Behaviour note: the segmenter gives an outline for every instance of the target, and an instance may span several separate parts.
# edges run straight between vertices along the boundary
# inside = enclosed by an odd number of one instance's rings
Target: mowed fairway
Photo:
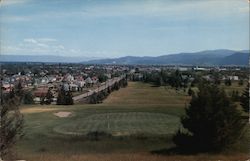
[[[104,104],[112,105],[115,104],[122,104],[127,106],[132,105],[139,105],[139,106],[143,105],[145,106],[150,105],[154,105],[166,107],[179,107],[183,108],[190,98],[186,96],[186,94],[182,91],[178,91],[174,90],[169,87],[153,87],[152,85],[148,84],[141,83],[135,82],[131,82],[127,88],[121,89],[121,90],[117,92],[113,92],[104,102]]]
[[[113,136],[129,136],[139,134],[150,136],[168,134],[174,133],[176,129],[179,122],[179,118],[175,116],[165,114],[145,112],[118,112],[116,113],[108,113],[94,114],[89,116],[85,118],[69,121],[70,122],[58,126],[54,128],[54,131],[62,134],[75,135],[87,135],[91,132],[104,132]]]
[[[147,161],[174,160],[216,160],[221,159],[226,160],[235,159],[242,160],[246,158],[248,154],[242,153],[230,156],[222,155],[214,155],[210,156],[206,155],[192,156],[168,156],[151,154],[152,151],[169,148],[174,146],[171,140],[172,136],[180,126],[179,119],[184,112],[184,108],[190,99],[184,92],[162,87],[153,87],[149,84],[145,84],[137,82],[130,82],[128,87],[114,92],[105,100],[103,104],[91,105],[56,106],[57,105],[43,106],[38,105],[34,106],[22,107],[22,112],[25,117],[25,135],[22,140],[18,142],[16,149],[16,154],[18,158],[33,161],[75,161],[79,160],[98,161],[108,161],[117,160],[136,161],[143,160]],[[59,112],[70,113],[67,117],[61,117],[54,115]],[[99,136],[92,136],[96,132],[103,134]]]

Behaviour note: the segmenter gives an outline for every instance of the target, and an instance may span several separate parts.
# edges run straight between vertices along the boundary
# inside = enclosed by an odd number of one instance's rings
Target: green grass
[[[69,156],[77,155],[80,159],[82,155],[111,154],[133,154],[148,153],[151,151],[170,147],[174,146],[172,142],[171,138],[180,125],[179,121],[184,112],[184,108],[188,103],[190,99],[183,91],[177,91],[171,88],[159,87],[153,87],[149,84],[145,84],[137,82],[130,82],[128,87],[114,92],[105,100],[103,104],[91,105],[56,106],[56,105],[43,106],[37,105],[22,107],[22,111],[25,117],[25,135],[23,139],[19,141],[16,147],[17,154],[21,159],[34,160],[51,160],[47,157],[59,156],[61,161]],[[107,137],[103,137],[97,141],[92,140],[87,137],[88,134],[95,131],[101,131],[107,133]],[[59,111],[67,111],[72,112],[72,116],[65,118],[59,118],[53,114]]]
[[[178,127],[179,122],[179,118],[175,116],[171,115],[158,113],[142,112],[112,112],[106,113],[93,114],[86,117],[82,118],[82,115],[78,117],[73,120],[68,121],[66,124],[60,125],[54,128],[54,131],[62,134],[73,135],[86,135],[91,132],[99,131],[100,132],[104,132],[113,136],[127,136],[139,134],[148,135],[148,136],[161,135],[174,134]]]
[[[230,94],[234,91],[237,91],[241,94],[244,90],[246,88],[247,82],[244,82],[244,85],[240,86],[239,84],[238,86],[238,81],[232,81],[232,85],[230,86],[225,86],[224,82],[221,83],[220,87],[224,88],[227,93]]]

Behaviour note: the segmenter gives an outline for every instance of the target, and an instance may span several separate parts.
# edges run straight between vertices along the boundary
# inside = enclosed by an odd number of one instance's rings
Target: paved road
[[[113,85],[117,82],[118,82],[122,79],[126,77],[124,75],[120,77],[116,77],[103,83],[98,87],[94,89],[89,91],[89,92],[73,97],[73,100],[76,102],[82,99],[92,95],[96,92],[97,93],[103,90],[108,88],[109,87]]]

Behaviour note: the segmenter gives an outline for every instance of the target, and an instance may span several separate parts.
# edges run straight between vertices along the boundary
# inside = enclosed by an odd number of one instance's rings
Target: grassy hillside
[[[168,156],[151,154],[152,151],[169,148],[174,146],[171,140],[172,134],[180,127],[179,118],[184,112],[184,108],[190,99],[184,92],[162,87],[153,87],[148,84],[130,82],[128,87],[114,92],[105,100],[103,104],[91,105],[56,106],[57,105],[43,106],[38,105],[22,107],[22,112],[25,117],[25,136],[18,144],[16,148],[16,153],[19,158],[33,161],[48,161],[91,160],[95,161],[112,160],[130,160],[134,161],[143,160],[147,161],[174,160],[217,160],[221,158],[223,160],[242,160],[247,158],[247,154],[244,149],[228,156],[226,154],[218,155],[209,155],[203,154],[196,156]],[[54,114],[61,111],[72,113],[69,117],[59,117]]]

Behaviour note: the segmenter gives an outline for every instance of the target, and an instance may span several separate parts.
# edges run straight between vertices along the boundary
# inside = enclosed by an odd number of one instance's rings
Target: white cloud
[[[10,15],[6,15],[2,14],[1,16],[0,14],[1,18],[0,16],[2,22],[23,22],[30,21],[32,18],[28,16],[22,16]]]
[[[39,38],[38,41],[43,42],[56,42],[58,40],[51,38]]]
[[[3,6],[14,5],[19,4],[26,3],[30,0],[0,0],[0,5]]]
[[[17,45],[13,46],[14,45],[6,45],[2,46],[2,53],[7,54],[21,54],[19,55],[26,54],[38,54],[43,55],[41,54],[48,55],[48,54],[55,55],[62,55],[73,54],[75,55],[80,53],[80,51],[78,50],[73,49],[69,49],[63,45],[59,43],[56,39],[50,38],[36,38],[38,39],[32,38],[26,38]]]
[[[34,39],[32,38],[29,38],[22,40],[27,43],[36,43],[38,42]]]

